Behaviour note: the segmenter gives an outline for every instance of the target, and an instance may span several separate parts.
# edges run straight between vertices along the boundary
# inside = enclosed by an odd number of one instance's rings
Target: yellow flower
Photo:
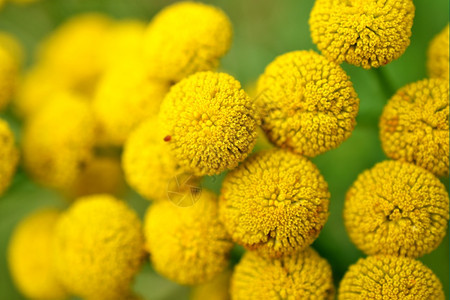
[[[95,124],[93,115],[88,104],[83,99],[71,94],[60,94],[51,101],[30,119],[25,125],[23,136],[23,150],[25,166],[31,175],[39,182],[44,185],[65,190],[72,186],[76,179],[86,166],[87,162],[92,158],[92,149],[95,137]]]
[[[288,256],[278,259],[271,259],[262,257],[253,252],[247,252],[236,267],[232,278],[231,289],[232,299],[236,300],[257,299],[263,300],[290,299],[334,299],[334,288],[331,268],[327,261],[319,256],[312,248],[308,248],[303,251],[294,253],[292,256]]]
[[[445,235],[449,216],[449,197],[445,187],[434,175],[423,169],[408,163],[397,161],[384,161],[361,174],[347,193],[344,211],[344,220],[348,233],[357,247],[369,255],[381,254],[414,257],[419,257],[430,252],[438,246]]]
[[[449,25],[447,25],[439,34],[434,37],[429,46],[428,51],[427,67],[429,76],[433,78],[434,77],[444,78],[447,82],[449,79]]]
[[[198,195],[188,191],[186,196],[199,197],[194,204],[188,207],[180,207],[169,201],[161,201],[152,205],[147,212],[145,219],[144,231],[146,238],[146,244],[155,270],[164,276],[180,284],[198,284],[209,281],[225,269],[229,263],[228,256],[233,245],[224,227],[218,220],[217,196],[208,191],[204,190]]]
[[[338,0],[316,0],[310,16],[309,22],[312,39],[319,49],[325,56],[339,64],[344,61],[357,66],[361,66],[366,69],[383,66],[400,57],[409,45],[415,10],[413,0],[352,0],[348,1]]]
[[[449,84],[447,80],[437,79],[425,79],[405,86],[399,90],[389,101],[385,107],[380,119],[380,137],[383,149],[388,157],[413,163],[426,169],[438,176],[449,176]]]
[[[220,217],[234,241],[251,250],[255,249],[261,254],[276,257],[292,254],[310,245],[318,236],[328,217],[329,192],[327,184],[315,165],[306,158],[302,157],[281,149],[272,150],[259,152],[242,163],[239,167],[227,174],[223,183],[220,199]]]
[[[55,209],[46,209],[34,213],[21,221],[14,231],[9,244],[8,253],[8,262],[13,279],[20,292],[30,299],[53,299],[58,300],[67,298],[67,293],[57,279],[53,266],[52,255],[52,243],[54,235],[54,227],[60,215],[59,211]]]
[[[202,300],[206,299],[211,300],[230,300],[230,293],[229,291],[232,272],[231,270],[227,270],[216,276],[212,280],[202,284],[193,287],[189,299],[192,300]]]
[[[130,135],[125,144],[122,159],[122,165],[126,180],[131,187],[144,197],[150,200],[168,200],[168,192],[182,192],[197,184],[197,178],[184,173],[170,154],[168,144],[164,142],[164,134],[156,117],[148,119],[140,124]]]
[[[18,82],[19,71],[20,67],[16,57],[10,52],[10,50],[4,47],[0,43],[0,111],[4,109],[9,103],[16,89]]]
[[[195,2],[185,1],[168,6],[156,15],[150,23],[145,36],[144,47],[144,55],[150,76],[172,81],[177,81],[196,72],[212,70],[218,66],[220,58],[227,52],[230,47],[232,35],[232,27],[228,18],[221,9],[212,6]]]
[[[371,256],[359,259],[357,263],[351,266],[340,283],[338,294],[338,300],[358,300],[369,299],[392,300],[402,300],[407,299],[426,300],[430,299],[437,300],[444,300],[445,298],[440,281],[431,270],[420,262],[410,258],[391,256]]]
[[[185,79],[174,85],[166,96],[161,106],[160,119],[164,127],[164,133],[169,139],[168,143],[173,154],[182,168],[199,176],[217,174],[237,166],[239,162],[243,161],[251,151],[256,142],[257,135],[256,131],[259,119],[255,106],[250,98],[241,87],[240,83],[231,76],[225,73],[199,72]]]
[[[87,299],[121,299],[130,293],[130,285],[134,276],[139,270],[144,259],[144,238],[142,233],[141,223],[137,215],[123,202],[105,194],[80,198],[65,212],[61,216],[56,226],[54,248],[54,261],[58,277],[69,292]]]
[[[1,119],[0,120],[0,197],[9,186],[13,178],[17,165],[19,158],[19,154],[18,150],[15,145],[15,139],[13,134],[7,122]]]
[[[265,71],[258,81],[258,93],[255,100],[262,112],[262,127],[272,142],[278,146],[306,156],[312,157],[337,147],[350,136],[356,123],[355,119],[359,108],[359,99],[345,71],[339,66],[313,51],[295,51],[280,56],[267,66]]]
[[[0,47],[4,49],[15,59],[17,66],[22,66],[24,59],[25,55],[25,51],[22,46],[18,39],[14,36],[6,32],[0,32]]]

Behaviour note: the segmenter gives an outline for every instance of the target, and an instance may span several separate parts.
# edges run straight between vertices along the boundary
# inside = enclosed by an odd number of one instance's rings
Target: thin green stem
[[[383,92],[385,95],[387,101],[396,91],[396,90],[392,83],[388,78],[381,68],[375,68],[373,69],[372,69],[378,80]]]

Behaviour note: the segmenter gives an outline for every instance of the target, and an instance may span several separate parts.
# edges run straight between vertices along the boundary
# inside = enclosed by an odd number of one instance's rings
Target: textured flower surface
[[[382,66],[400,57],[409,45],[415,10],[413,0],[317,0],[311,12],[309,23],[312,39],[324,55],[339,64],[345,61],[356,66],[361,66],[366,69]]]
[[[164,127],[165,136],[170,137],[170,141],[167,141],[174,156],[184,170],[199,176],[217,174],[237,166],[239,162],[243,161],[252,150],[256,142],[257,136],[257,127],[259,120],[256,107],[249,96],[242,90],[239,82],[231,76],[225,73],[199,72],[181,81],[172,87],[161,104],[160,119],[161,123]]]
[[[444,300],[445,298],[442,288],[442,284],[432,271],[420,262],[410,258],[391,256],[371,256],[359,259],[357,263],[351,266],[340,283],[338,294],[338,300],[362,300],[369,299],[392,300]]]
[[[134,276],[139,270],[144,260],[144,238],[142,232],[141,223],[137,215],[123,202],[105,194],[100,194],[78,199],[67,211],[62,214],[56,226],[54,246],[54,261],[58,277],[69,292],[87,299],[122,299],[130,294],[130,285]]]
[[[337,147],[350,136],[356,123],[355,119],[359,108],[359,100],[349,78],[343,69],[339,66],[313,51],[294,51],[280,56],[267,66],[265,71],[258,81],[258,95],[254,98],[262,114],[262,127],[271,141],[280,147],[288,149],[296,153],[312,157]]]
[[[292,255],[278,259],[270,259],[262,257],[251,251],[244,254],[240,262],[236,267],[232,278],[231,289],[232,299],[236,300],[257,299],[263,300],[292,299],[334,299],[334,289],[332,273],[329,263],[318,255],[316,251],[311,248],[306,248],[304,251],[297,252]]]
[[[408,163],[397,161],[384,161],[361,174],[347,193],[344,210],[344,221],[348,232],[353,242],[368,255],[380,254],[419,257],[430,252],[438,246],[445,235],[449,216],[449,197],[445,187],[433,174],[419,167]]]
[[[256,249],[261,254],[276,257],[284,255],[289,255],[309,246],[318,236],[328,217],[329,192],[327,184],[315,165],[306,158],[302,157],[281,149],[272,150],[259,152],[245,161],[227,175],[223,183],[220,199],[220,217],[234,241],[250,249]]]
[[[180,284],[199,284],[211,280],[226,268],[229,262],[228,256],[233,245],[224,227],[218,220],[217,196],[208,191],[203,190],[194,205],[187,207],[180,207],[169,201],[160,201],[151,206],[146,214],[144,231],[146,238],[146,243],[154,268],[162,275]],[[185,193],[192,193],[191,190]]]
[[[67,293],[57,278],[53,266],[52,255],[52,244],[54,233],[54,227],[60,215],[60,211],[53,209],[45,209],[34,213],[23,220],[17,227],[13,233],[9,246],[8,253],[8,261],[12,276],[17,287],[24,295],[30,299],[49,299],[60,300],[67,297]]]
[[[409,84],[399,90],[387,103],[380,118],[380,137],[383,149],[388,157],[413,163],[426,169],[438,176],[449,176],[449,85],[448,81],[440,79],[427,79]]]
[[[15,139],[13,134],[7,122],[1,119],[0,120],[0,197],[9,186],[11,182],[15,172],[19,158],[19,154],[18,150],[15,145]]]
[[[429,76],[433,78],[436,77],[446,79],[448,82],[449,78],[449,25],[447,25],[431,42],[429,46],[428,51],[427,67]]]
[[[172,81],[177,81],[196,72],[212,70],[218,66],[219,60],[228,50],[231,44],[232,28],[230,21],[223,11],[213,6],[195,2],[186,1],[170,5],[157,14],[150,23],[145,36],[144,47],[144,55],[150,76]]]

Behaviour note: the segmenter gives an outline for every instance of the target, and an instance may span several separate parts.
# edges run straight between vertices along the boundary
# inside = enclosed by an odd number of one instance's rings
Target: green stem
[[[372,69],[378,80],[383,92],[388,100],[396,91],[396,90],[392,83],[387,77],[385,73],[380,69],[382,68],[376,68]]]

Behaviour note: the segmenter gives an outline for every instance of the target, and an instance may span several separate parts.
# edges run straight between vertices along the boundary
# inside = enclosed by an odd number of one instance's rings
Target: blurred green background
[[[378,120],[385,103],[395,90],[406,84],[426,77],[426,50],[430,41],[449,21],[449,0],[421,1],[417,0],[411,45],[400,59],[378,70],[366,70],[343,64],[344,68],[350,75],[361,101],[357,127],[350,138],[337,149],[321,155],[313,160],[318,166],[329,183],[331,195],[330,217],[314,247],[332,264],[336,284],[340,281],[348,266],[364,255],[351,244],[342,221],[342,209],[346,191],[360,172],[385,159],[378,137]],[[229,16],[234,26],[234,42],[231,50],[222,61],[221,69],[235,76],[245,86],[254,82],[264,69],[276,56],[289,51],[303,49],[316,49],[310,38],[308,20],[313,0],[272,1],[268,0],[218,0],[205,2],[220,6]],[[15,34],[27,50],[27,66],[33,62],[33,52],[39,41],[70,16],[87,11],[103,12],[117,19],[134,18],[147,21],[160,9],[174,1],[133,0],[44,0],[27,5],[6,4],[0,12],[0,29]],[[31,181],[20,168],[9,191],[0,198],[0,299],[10,300],[23,299],[13,285],[7,267],[6,250],[13,227],[27,214],[41,207],[50,206],[64,207],[68,204],[54,192],[39,187]],[[146,264],[136,280],[136,290],[147,299],[188,299],[189,288],[180,286],[159,276]],[[448,234],[438,249],[420,259],[441,279],[447,298],[449,294],[449,239]],[[142,217],[149,203],[130,191],[126,198]],[[205,179],[204,185],[219,192],[222,177]],[[21,123],[7,112],[0,115],[10,121],[19,139]],[[238,247],[233,254],[234,261],[238,260],[241,251]],[[448,190],[448,178],[445,182]]]

